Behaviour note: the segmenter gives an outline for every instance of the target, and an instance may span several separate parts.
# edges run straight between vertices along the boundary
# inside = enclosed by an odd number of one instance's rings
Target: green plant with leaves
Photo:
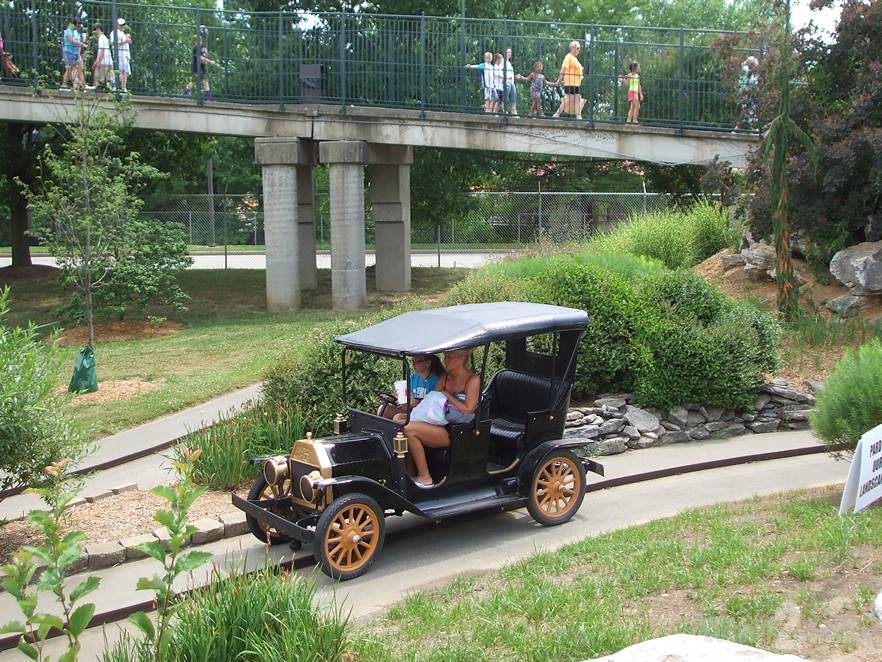
[[[120,256],[134,252],[133,237],[127,228],[136,218],[143,202],[135,193],[137,185],[161,176],[158,170],[142,163],[137,152],[126,153],[120,134],[133,120],[125,102],[109,113],[101,102],[78,96],[63,131],[65,139],[56,152],[48,145],[40,158],[40,173],[33,185],[19,181],[27,196],[35,234],[45,242],[58,263],[61,281],[74,287],[82,299],[85,321],[89,330],[89,346],[94,345],[94,296],[96,291],[106,285]]]
[[[254,477],[254,468],[250,462],[252,456],[280,454],[289,451],[294,440],[303,438],[306,431],[303,417],[297,407],[283,402],[262,402],[247,404],[240,410],[221,417],[216,424],[188,433],[173,451],[173,457],[179,461],[185,461],[184,452],[201,451],[200,461],[193,467],[192,478],[194,482],[218,490],[232,490]]]
[[[824,387],[817,395],[816,407],[810,414],[811,429],[828,444],[846,443],[853,450],[860,438],[864,433],[882,423],[882,341],[875,339],[855,350],[847,351],[827,378]]]
[[[36,326],[31,324],[24,328],[7,326],[5,322],[9,311],[11,290],[7,287],[0,289],[0,490],[27,485],[38,487],[48,479],[43,468],[64,459],[75,465],[88,451],[89,445],[84,437],[72,423],[64,407],[64,401],[52,392],[57,383],[63,357],[61,348],[51,337],[48,343],[41,337]]]
[[[199,551],[181,552],[197,528],[187,523],[189,511],[194,502],[207,490],[203,487],[195,487],[192,478],[193,468],[201,454],[201,450],[191,451],[182,448],[182,460],[174,463],[181,477],[179,483],[173,487],[162,485],[155,487],[151,491],[168,502],[170,508],[157,510],[154,514],[154,519],[167,530],[169,536],[168,547],[158,540],[144,543],[137,546],[140,551],[163,564],[163,572],[150,578],[144,577],[139,579],[136,586],[137,590],[149,590],[154,591],[158,620],[156,626],[147,614],[139,611],[128,617],[145,638],[136,647],[150,651],[151,659],[160,661],[169,659],[170,647],[170,622],[178,606],[173,585],[177,576],[200,567],[212,557],[210,553]]]
[[[25,618],[24,622],[14,620],[0,628],[0,632],[21,634],[17,648],[33,660],[48,660],[43,651],[45,641],[52,629],[59,630],[67,640],[67,648],[59,658],[60,662],[71,662],[77,659],[80,648],[79,637],[91,621],[95,611],[94,603],[77,604],[87,595],[99,587],[100,579],[94,576],[88,577],[68,592],[65,585],[65,575],[82,553],[81,545],[87,535],[80,531],[64,532],[63,512],[79,491],[82,484],[69,478],[65,471],[67,462],[60,462],[46,467],[44,471],[51,481],[47,487],[32,489],[49,506],[49,510],[37,510],[29,513],[28,520],[43,537],[42,545],[25,545],[13,556],[13,562],[3,567],[6,576],[2,585],[7,592],[14,597]],[[61,609],[62,616],[38,611],[38,592],[52,592]],[[34,587],[30,587],[33,577],[39,571],[39,577]]]
[[[798,288],[794,275],[791,257],[789,222],[790,202],[788,163],[792,151],[791,143],[799,143],[809,155],[814,153],[814,146],[810,138],[790,117],[790,99],[793,52],[792,37],[790,29],[790,0],[786,0],[784,25],[781,35],[776,81],[780,89],[779,112],[769,125],[763,144],[763,155],[770,164],[771,188],[771,218],[776,251],[777,306],[780,314],[788,321],[794,319],[798,310]]]

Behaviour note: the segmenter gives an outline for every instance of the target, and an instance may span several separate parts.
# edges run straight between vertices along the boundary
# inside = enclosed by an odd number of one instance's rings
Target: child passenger
[[[494,78],[494,67],[492,62],[493,56],[491,52],[486,52],[484,55],[484,61],[479,64],[466,64],[465,69],[475,69],[482,72],[482,78],[484,98],[484,113],[493,113],[495,105]]]
[[[408,395],[410,408],[415,407],[427,394],[435,389],[439,379],[445,373],[441,360],[434,354],[414,355],[411,360],[413,369],[408,384]],[[405,422],[407,410],[406,405],[393,406],[382,404],[378,415],[395,420],[397,422]]]
[[[640,105],[644,97],[640,80],[640,65],[636,62],[629,63],[629,73],[623,77],[628,83],[628,93],[629,109],[627,123],[639,124],[639,115]]]
[[[541,95],[544,87],[558,87],[558,82],[549,82],[543,72],[544,66],[542,62],[536,62],[531,73],[527,76],[519,76],[519,80],[525,81],[530,83],[531,104],[529,111],[529,115],[542,115],[542,104]]]

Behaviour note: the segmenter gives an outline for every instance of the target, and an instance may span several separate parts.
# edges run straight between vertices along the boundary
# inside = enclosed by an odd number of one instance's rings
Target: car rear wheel
[[[247,514],[246,519],[249,529],[256,538],[262,542],[274,545],[289,543],[294,548],[299,548],[299,541],[294,541],[292,537],[282,533],[269,525]],[[248,496],[248,501],[256,501],[279,498],[285,495],[290,496],[290,479],[286,478],[275,485],[269,485],[261,472],[250,489]],[[292,508],[276,508],[272,512],[286,518],[290,517],[292,513]]]
[[[531,480],[527,506],[530,514],[535,520],[546,526],[554,526],[568,521],[578,510],[584,498],[586,486],[585,472],[581,463],[572,452],[565,450],[558,450],[547,455],[534,470]]]
[[[385,535],[385,520],[384,511],[375,500],[366,495],[356,493],[341,497],[332,502],[323,512],[316,526],[314,553],[324,572],[331,577],[342,581],[358,577],[366,572],[381,552]]]

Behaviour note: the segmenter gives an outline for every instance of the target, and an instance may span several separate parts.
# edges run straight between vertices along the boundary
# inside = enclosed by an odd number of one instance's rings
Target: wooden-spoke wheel
[[[280,498],[284,496],[290,497],[291,482],[289,477],[274,485],[269,485],[261,473],[252,485],[248,495],[248,500],[256,501]],[[279,531],[273,527],[251,516],[246,514],[246,520],[253,535],[262,542],[272,545],[290,543],[299,547],[299,543],[295,543],[291,537]],[[292,508],[276,508],[271,511],[276,514],[287,518],[291,516]]]
[[[584,498],[586,484],[584,468],[579,460],[568,450],[554,451],[539,463],[533,473],[528,502],[528,510],[535,520],[546,526],[561,524],[569,520],[578,510]]]
[[[363,494],[350,494],[335,500],[322,514],[316,526],[315,543],[315,555],[321,565],[324,572],[335,579],[345,580],[354,578],[366,572],[381,551],[385,534],[385,523],[383,510],[375,500]]]

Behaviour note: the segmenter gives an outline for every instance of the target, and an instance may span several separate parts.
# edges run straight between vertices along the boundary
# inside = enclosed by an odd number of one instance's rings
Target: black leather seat
[[[491,420],[490,435],[491,452],[497,460],[508,461],[523,446],[528,420],[528,412],[545,411],[551,408],[555,390],[555,383],[550,378],[511,370],[503,370],[496,374],[487,391],[489,403],[489,416]]]

